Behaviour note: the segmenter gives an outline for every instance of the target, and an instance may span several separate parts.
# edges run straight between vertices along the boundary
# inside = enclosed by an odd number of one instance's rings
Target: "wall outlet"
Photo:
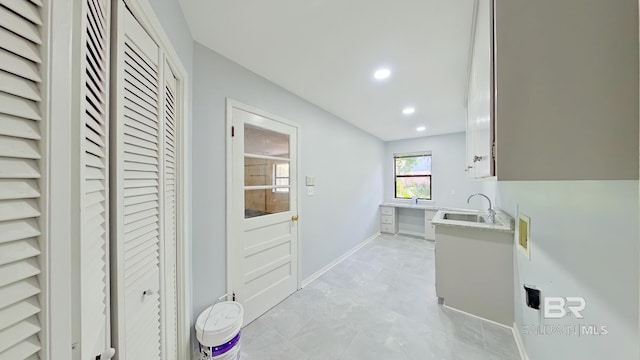
[[[307,195],[310,196],[314,196],[314,186],[308,186],[307,189]]]

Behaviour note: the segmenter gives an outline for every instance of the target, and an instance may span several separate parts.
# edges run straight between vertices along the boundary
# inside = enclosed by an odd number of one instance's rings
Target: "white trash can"
[[[240,357],[240,331],[242,327],[243,319],[243,309],[241,304],[233,301],[226,301],[214,305],[204,310],[198,317],[195,324],[196,332],[196,337],[199,343],[199,349],[200,351],[199,360],[238,360]]]

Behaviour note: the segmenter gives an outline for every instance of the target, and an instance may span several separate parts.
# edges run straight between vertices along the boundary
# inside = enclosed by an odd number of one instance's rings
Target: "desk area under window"
[[[414,236],[422,237],[428,240],[435,240],[435,230],[431,220],[439,209],[435,206],[431,205],[411,204],[399,202],[385,202],[380,205],[381,233],[397,234],[399,233]]]

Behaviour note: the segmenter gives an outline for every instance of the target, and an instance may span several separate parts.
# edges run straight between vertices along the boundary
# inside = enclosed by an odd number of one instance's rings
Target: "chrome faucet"
[[[496,213],[493,209],[492,207],[492,203],[489,197],[481,193],[477,193],[469,196],[467,200],[467,203],[469,203],[471,199],[475,196],[481,196],[487,199],[489,203],[488,214],[488,220],[491,224],[495,223],[495,217]]]

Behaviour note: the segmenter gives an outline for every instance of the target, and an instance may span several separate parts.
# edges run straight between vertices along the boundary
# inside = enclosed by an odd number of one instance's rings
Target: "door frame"
[[[300,199],[303,194],[300,191],[301,171],[300,164],[301,155],[300,148],[301,128],[299,124],[277,115],[272,114],[257,108],[226,97],[226,124],[225,128],[226,150],[226,165],[225,169],[226,175],[226,238],[225,242],[226,248],[226,287],[227,293],[220,298],[232,299],[233,287],[233,283],[230,268],[232,258],[231,245],[231,238],[235,229],[233,226],[232,216],[233,196],[233,164],[232,143],[233,109],[241,110],[265,117],[283,124],[297,128],[297,138],[295,151],[297,155],[296,164],[297,169],[296,174],[298,181],[297,189],[298,195],[296,201],[297,212],[299,217],[303,220],[300,204]],[[297,270],[296,289],[301,290],[301,247],[302,249],[301,234],[302,220],[299,220],[295,227],[297,242]]]
[[[191,258],[191,211],[190,184],[187,180],[187,176],[191,171],[189,164],[191,157],[190,142],[190,114],[189,110],[190,86],[188,73],[172,43],[165,31],[153,8],[148,0],[123,0],[126,5],[141,25],[161,48],[164,55],[161,64],[166,60],[170,65],[177,80],[177,96],[181,101],[176,112],[176,126],[179,133],[176,139],[176,148],[179,153],[177,157],[176,186],[178,197],[176,202],[177,210],[176,258],[177,282],[176,296],[177,304],[177,331],[178,359],[191,359],[191,336],[192,302],[191,283],[192,279]],[[111,0],[112,13],[115,5],[120,0]],[[165,331],[161,330],[161,339],[164,344]],[[162,284],[165,280],[164,275],[161,271],[160,278]],[[117,26],[112,26],[113,31],[117,30]]]

